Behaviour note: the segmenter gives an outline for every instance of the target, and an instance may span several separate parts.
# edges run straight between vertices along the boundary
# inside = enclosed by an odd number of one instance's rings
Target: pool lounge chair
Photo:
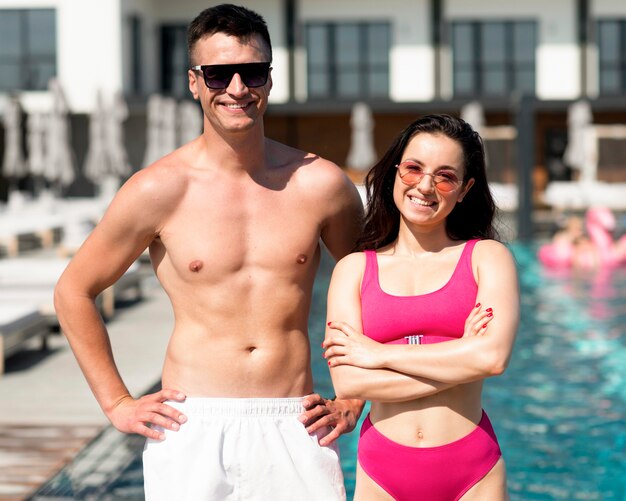
[[[509,183],[500,183],[492,182],[488,184],[491,192],[498,209],[508,212],[511,211],[516,211],[518,208],[518,188],[516,185]]]
[[[20,350],[26,341],[39,335],[42,339],[42,346],[45,346],[45,340],[50,331],[47,321],[39,312],[36,306],[27,303],[11,304],[0,302],[0,375],[4,373],[4,362],[6,358]]]
[[[596,206],[603,206],[615,210],[626,210],[626,183],[611,183],[599,181],[552,181],[547,186],[544,195],[544,201],[549,205],[555,209],[564,210],[582,210]]]
[[[15,304],[27,300],[36,303],[40,314],[51,324],[59,325],[54,311],[53,298],[54,288],[61,274],[69,262],[69,258],[16,258],[0,260],[0,304],[9,303]],[[109,319],[115,314],[115,300],[131,289],[137,298],[141,297],[141,283],[142,275],[139,263],[134,263],[116,283],[104,291],[97,299],[97,304],[104,319]]]
[[[20,242],[26,239],[37,239],[41,248],[48,248],[53,245],[55,232],[59,232],[63,226],[63,219],[58,215],[34,215],[0,214],[0,250],[10,257],[14,257],[18,255],[20,251]]]
[[[76,227],[83,231],[82,239],[87,236],[88,232],[101,218],[107,207],[109,199],[101,197],[94,198],[90,197],[57,199],[48,194],[33,200],[27,200],[21,195],[17,196],[13,192],[12,201],[4,206],[0,206],[0,251],[12,258],[20,254],[21,245],[26,239],[37,240],[40,247],[47,248],[53,246],[57,233],[75,240]],[[83,243],[71,240],[73,245]],[[82,228],[87,228],[86,234]],[[67,251],[63,247],[60,251]]]

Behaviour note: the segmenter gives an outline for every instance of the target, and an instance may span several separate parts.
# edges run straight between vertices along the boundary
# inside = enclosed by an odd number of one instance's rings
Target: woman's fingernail
[[[478,303],[474,306],[477,308],[481,306],[481,303]]]
[[[490,313],[486,316],[488,317],[492,317],[493,315],[493,313]]]
[[[487,328],[487,324],[485,324],[481,327],[483,328]]]
[[[330,326],[331,325],[331,321],[327,322],[327,325]]]
[[[492,308],[487,308],[486,311],[488,312],[492,312],[493,311]]]

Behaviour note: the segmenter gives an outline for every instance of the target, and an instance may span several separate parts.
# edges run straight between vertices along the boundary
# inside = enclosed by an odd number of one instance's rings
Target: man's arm
[[[326,216],[321,231],[322,240],[337,262],[342,258],[354,250],[356,242],[362,231],[363,219],[363,204],[357,189],[350,179],[335,165],[331,164],[332,168],[328,167],[324,173],[324,180],[326,184],[323,193],[322,207],[326,210]]]
[[[136,433],[155,439],[162,439],[164,434],[145,426],[149,423],[176,430],[182,421],[179,411],[161,403],[167,399],[178,400],[185,399],[179,392],[167,389],[135,400],[130,394],[119,373],[114,361],[109,337],[102,319],[95,305],[95,297],[118,280],[150,243],[158,233],[164,214],[159,206],[164,200],[157,200],[158,180],[154,173],[142,171],[131,178],[122,188],[111,204],[103,218],[73,258],[57,283],[54,296],[55,306],[62,330],[66,336],[91,389],[104,412],[115,427],[123,432]]]
[[[307,410],[299,418],[306,428],[308,433],[314,433],[316,430],[329,427],[333,430],[318,441],[323,446],[329,445],[342,434],[352,432],[357,424],[365,403],[362,399],[328,399],[323,397],[318,394],[312,394],[307,396],[303,401],[303,405]]]
[[[333,257],[338,260],[354,250],[355,245],[362,228],[363,216],[363,204],[355,186],[345,174],[335,164],[319,158],[315,170],[316,179],[311,180],[311,186],[321,197],[319,208],[324,211],[324,215],[321,230],[321,238]],[[359,399],[327,399],[315,394],[307,396],[303,403],[307,411],[300,417],[310,433],[326,426],[331,426],[334,430],[319,441],[322,446],[329,444],[342,434],[352,431],[356,426],[365,402]]]

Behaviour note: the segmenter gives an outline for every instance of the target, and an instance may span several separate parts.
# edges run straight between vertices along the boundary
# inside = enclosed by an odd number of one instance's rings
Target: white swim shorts
[[[164,441],[148,439],[143,452],[144,486],[147,501],[219,501],[223,500],[294,501],[324,501],[345,500],[346,495],[337,446],[321,447],[317,441],[331,430],[324,430],[310,436],[297,418],[303,413],[302,398],[269,399],[265,398],[187,398],[185,402],[166,402],[171,406],[181,410],[189,419],[176,431],[164,430],[166,437]]]

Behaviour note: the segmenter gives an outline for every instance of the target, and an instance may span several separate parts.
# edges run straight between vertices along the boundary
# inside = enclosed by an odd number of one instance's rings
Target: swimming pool
[[[579,274],[546,270],[536,260],[536,245],[513,245],[512,249],[519,263],[522,298],[522,319],[513,359],[505,374],[486,383],[485,405],[495,425],[507,462],[511,498],[515,500],[626,500],[626,269],[606,270],[593,273]]]
[[[486,382],[484,405],[494,425],[507,463],[509,488],[512,501],[551,500],[626,500],[626,269],[583,275],[549,272],[537,264],[535,245],[514,243],[511,247],[519,264],[522,298],[522,321],[512,361],[505,375]],[[109,428],[79,455],[74,462],[39,490],[34,499],[143,499],[140,454],[143,440],[138,437],[125,437]],[[314,292],[310,329],[314,375],[317,391],[325,395],[333,394],[326,363],[319,348],[323,336],[326,289],[333,264],[327,255],[323,257]],[[349,499],[353,493],[357,432],[339,439]]]

